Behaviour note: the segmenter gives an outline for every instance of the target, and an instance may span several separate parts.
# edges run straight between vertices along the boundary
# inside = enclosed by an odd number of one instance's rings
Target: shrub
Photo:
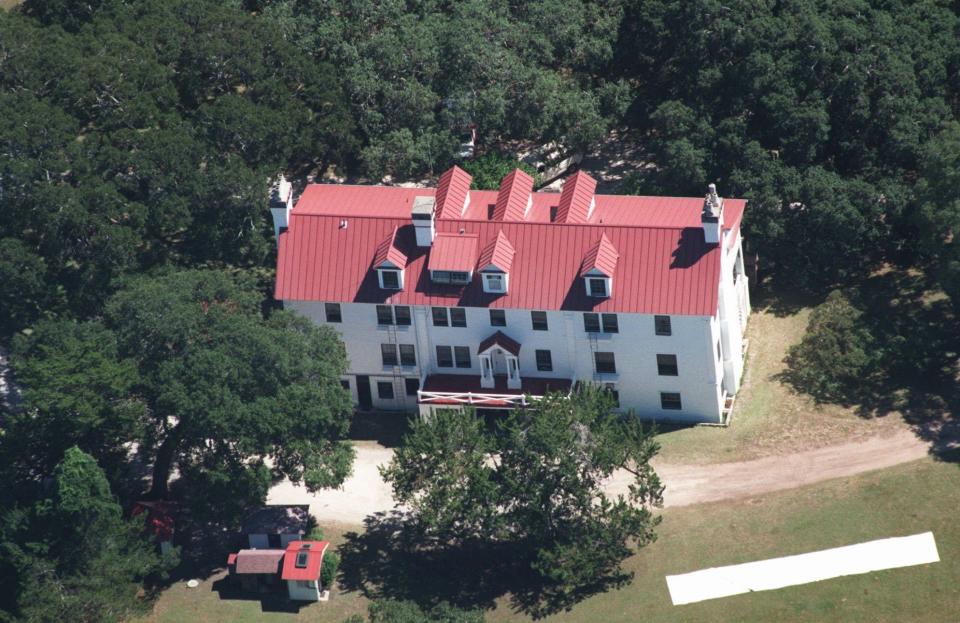
[[[514,158],[499,152],[490,152],[473,160],[464,163],[461,167],[473,176],[471,188],[479,190],[498,190],[502,178],[515,169],[519,168],[537,179],[537,174],[535,169],[529,165],[518,161]]]
[[[786,359],[789,369],[787,376],[790,383],[797,389],[813,396],[818,400],[830,402],[848,403],[854,401],[859,393],[864,389],[870,375],[876,365],[875,339],[862,319],[862,314],[840,291],[836,290],[829,294],[826,300],[812,311],[806,332],[800,343],[792,346]]]
[[[335,581],[336,575],[340,562],[340,556],[335,552],[327,551],[323,556],[320,579],[322,588],[329,589]]]

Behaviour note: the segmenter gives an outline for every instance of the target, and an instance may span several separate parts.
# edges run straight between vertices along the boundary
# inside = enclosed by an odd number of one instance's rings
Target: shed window
[[[389,270],[381,269],[379,272],[382,289],[392,289],[396,290],[400,289],[400,272],[396,270]]]
[[[588,294],[593,297],[607,297],[609,294],[608,279],[604,278],[587,278]]]
[[[341,307],[339,303],[325,303],[325,315],[327,323],[338,323],[342,322]]]

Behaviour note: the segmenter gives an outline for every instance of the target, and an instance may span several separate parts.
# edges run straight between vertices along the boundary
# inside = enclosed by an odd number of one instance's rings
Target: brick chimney
[[[289,217],[290,213],[293,208],[293,197],[292,186],[288,180],[281,174],[271,190],[269,203],[272,215],[276,237],[289,226]]]
[[[719,244],[721,240],[723,224],[723,199],[717,195],[716,185],[712,183],[708,185],[708,192],[705,199],[701,217],[701,221],[704,233],[704,239],[707,244]]]

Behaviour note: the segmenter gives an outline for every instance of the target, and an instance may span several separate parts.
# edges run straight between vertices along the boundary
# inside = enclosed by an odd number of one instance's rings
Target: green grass
[[[787,623],[794,621],[955,622],[960,599],[960,527],[956,522],[956,509],[960,508],[960,470],[956,465],[924,460],[886,470],[753,499],[666,510],[657,541],[626,562],[626,569],[636,574],[632,583],[622,589],[593,596],[568,611],[549,618],[553,621],[602,621],[606,623],[645,621],[773,621]],[[748,594],[682,606],[672,606],[664,579],[666,575],[846,545],[886,537],[907,535],[932,529],[941,555],[941,563],[842,578],[778,590]],[[221,601],[208,581],[192,591],[178,584],[162,596],[153,615],[142,622],[211,621],[310,621],[340,623],[348,614],[365,611],[365,600],[358,593],[337,593],[329,604],[313,604],[296,615],[262,612],[259,601]],[[508,596],[503,596],[486,616],[489,622],[530,620],[511,609]],[[422,580],[429,587],[429,576]]]
[[[798,394],[780,380],[779,375],[786,368],[783,360],[788,348],[802,338],[813,301],[799,301],[793,305],[784,305],[782,299],[764,298],[755,293],[747,335],[750,341],[743,384],[736,400],[732,425],[728,428],[706,427],[681,428],[660,434],[661,458],[672,463],[708,463],[737,461],[825,446],[878,434],[903,426],[902,419],[894,414],[874,419],[860,417],[856,409],[833,405],[818,405],[808,396]]]

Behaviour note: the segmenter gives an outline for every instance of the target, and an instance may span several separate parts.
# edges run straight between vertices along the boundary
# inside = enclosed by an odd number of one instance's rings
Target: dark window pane
[[[610,352],[594,352],[595,358],[596,371],[599,373],[616,373],[614,353]]]
[[[391,270],[380,270],[383,286],[386,289],[399,289],[399,272]]]
[[[671,320],[669,316],[661,315],[657,315],[655,318],[655,335],[668,336],[672,334],[671,324]]]
[[[392,308],[387,305],[376,305],[377,319],[379,325],[388,325],[393,324],[393,319]]]
[[[590,295],[594,297],[606,297],[607,293],[606,280],[601,278],[589,278],[590,291]]]
[[[329,323],[338,323],[342,322],[341,309],[340,304],[336,303],[325,303],[325,311],[326,321]]]
[[[618,333],[618,320],[616,314],[602,314],[602,318],[603,332],[608,333]]]
[[[538,371],[553,371],[551,350],[536,350],[535,353],[536,359],[536,363]]]
[[[350,381],[346,379],[342,379],[340,382],[343,389],[350,391]]]
[[[471,363],[470,351],[469,347],[463,346],[454,347],[456,363],[456,368],[471,368]]]
[[[394,344],[381,344],[381,350],[383,365],[386,366],[393,366],[397,364],[397,359],[396,348]]]
[[[416,396],[419,389],[420,385],[419,379],[415,378],[405,378],[405,387],[406,395],[411,396]]]
[[[657,354],[656,357],[657,358],[658,374],[662,376],[678,376],[678,371],[677,360],[676,355],[670,354]]]
[[[665,392],[661,392],[661,408],[667,410],[681,410],[682,408],[681,397],[679,393]]]
[[[595,313],[584,313],[584,331],[594,333],[600,332],[600,327],[599,314]]]
[[[415,349],[413,344],[400,344],[399,347],[401,365],[406,366],[415,366],[416,362]]]
[[[411,324],[411,311],[409,306],[395,306],[394,311],[396,324],[406,326]]]
[[[437,363],[438,367],[453,367],[453,361],[452,348],[449,346],[436,346],[437,356]]]
[[[448,326],[447,308],[443,307],[433,307],[432,310],[433,326]]]
[[[546,312],[542,311],[532,311],[531,314],[532,322],[532,326],[533,330],[541,330],[543,331],[548,330],[547,316]]]
[[[501,309],[489,309],[490,317],[490,322],[491,326],[506,326],[505,311]]]
[[[383,381],[377,383],[378,390],[378,394],[379,398],[388,400],[392,400],[394,397],[394,391],[393,384],[389,382],[381,382]]]
[[[467,327],[465,312],[464,308],[453,307],[455,308],[450,308],[450,318],[451,326],[456,327]]]

